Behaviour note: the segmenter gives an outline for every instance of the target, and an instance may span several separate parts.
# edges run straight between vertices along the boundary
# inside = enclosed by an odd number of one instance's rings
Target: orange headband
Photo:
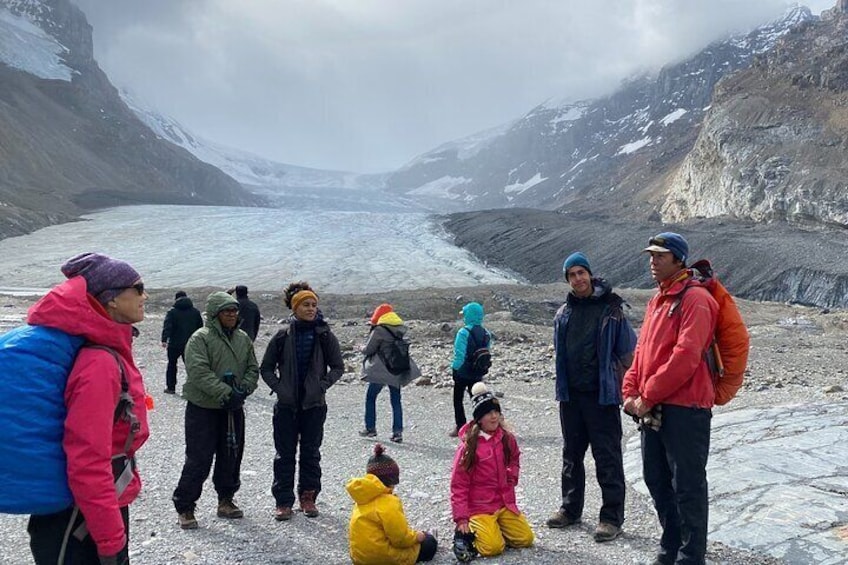
[[[299,304],[304,300],[308,298],[312,298],[318,301],[318,297],[313,291],[309,290],[301,290],[294,294],[291,299],[291,309],[296,310]]]

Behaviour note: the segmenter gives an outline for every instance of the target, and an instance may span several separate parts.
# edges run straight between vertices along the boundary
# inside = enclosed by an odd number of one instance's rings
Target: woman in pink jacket
[[[454,459],[451,478],[451,506],[456,528],[454,539],[454,553],[459,561],[467,562],[477,553],[483,556],[500,555],[507,546],[519,548],[532,546],[534,535],[528,522],[516,505],[515,488],[518,482],[520,467],[520,452],[515,436],[504,427],[500,403],[484,383],[478,382],[472,388],[473,421],[464,425],[458,434],[461,440]]]
[[[76,565],[123,565],[128,563],[128,507],[141,490],[141,481],[135,467],[134,455],[149,436],[145,400],[146,396],[141,373],[133,361],[132,344],[135,330],[131,324],[143,321],[146,296],[141,277],[128,263],[95,253],[84,253],[70,259],[60,268],[68,280],[52,289],[29,310],[27,324],[53,327],[72,335],[84,337],[87,343],[79,351],[68,379],[65,391],[66,416],[63,443],[67,459],[68,483],[76,505],[54,514],[31,516],[28,527],[33,556],[37,564],[72,563]]]

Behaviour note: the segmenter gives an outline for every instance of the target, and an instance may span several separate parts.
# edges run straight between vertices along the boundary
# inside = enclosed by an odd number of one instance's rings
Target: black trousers
[[[274,474],[272,486],[272,493],[278,506],[292,507],[295,501],[294,488],[296,457],[299,444],[299,469],[297,489],[298,496],[305,491],[320,492],[322,473],[320,463],[321,459],[320,448],[323,441],[324,425],[327,413],[327,405],[304,410],[290,407],[277,403],[274,408],[273,423],[273,430],[276,453],[273,469]]]
[[[562,509],[569,518],[577,519],[582,516],[585,498],[585,471],[584,460],[587,449],[590,445],[596,468],[596,477],[602,493],[602,504],[598,520],[620,527],[624,520],[625,484],[621,443],[622,437],[621,413],[617,405],[608,406],[598,404],[598,392],[581,392],[569,391],[569,402],[559,402],[560,425],[564,441],[562,453]]]
[[[470,399],[471,395],[471,389],[474,383],[459,382],[461,381],[454,380],[453,397],[453,403],[456,428],[459,429],[467,422],[463,403],[466,390]]]
[[[244,410],[240,409],[230,412],[223,409],[208,409],[186,402],[185,425],[186,458],[179,482],[173,494],[172,499],[178,513],[194,511],[196,502],[201,496],[203,484],[208,476],[214,459],[213,484],[220,500],[232,498],[240,487],[240,470],[243,453],[245,434],[245,423]],[[232,424],[237,446],[236,450],[228,443],[228,434],[230,426],[230,414],[232,414]]]
[[[167,354],[168,362],[166,370],[166,387],[171,390],[175,390],[177,382],[177,373],[178,369],[177,364],[180,358],[184,359],[184,347],[180,348],[173,348],[169,346],[167,349]]]
[[[30,536],[30,545],[33,557],[36,565],[57,565],[63,542],[73,514],[73,507],[56,513],[45,515],[31,515],[27,530]],[[70,534],[65,552],[65,559],[61,565],[100,565],[99,558],[96,545],[89,534],[81,542]],[[118,565],[129,565],[128,546],[128,542],[118,555]],[[121,507],[121,512],[127,539],[129,541],[128,514],[128,507]],[[78,512],[71,527],[71,533],[83,522],[83,516]]]
[[[644,428],[641,434],[641,445],[644,479],[653,499],[660,523],[663,529],[658,560],[665,565],[677,564],[700,565],[705,564],[708,522],[708,487],[706,475],[706,467],[709,451],[711,419],[711,410],[670,405],[662,405],[662,423],[659,432]]]
[[[438,546],[437,541],[433,535],[426,531],[425,536],[425,540],[420,544],[418,558],[417,556],[416,562],[424,562],[431,561],[434,557],[437,551]]]

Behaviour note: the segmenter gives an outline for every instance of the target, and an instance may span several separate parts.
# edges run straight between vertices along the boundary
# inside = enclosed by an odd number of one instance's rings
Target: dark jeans
[[[33,557],[36,565],[56,565],[59,561],[59,557],[66,532],[73,513],[73,507],[56,513],[45,515],[31,515],[27,529],[30,536],[30,545]],[[81,542],[71,534],[65,552],[65,558],[62,565],[99,565],[100,563],[96,545],[89,534]],[[128,544],[119,552],[117,563],[121,565],[129,565]],[[121,507],[121,512],[127,539],[129,539],[128,516],[128,507]],[[83,520],[82,515],[78,513],[70,531],[75,530]]]
[[[185,416],[185,451],[186,459],[178,485],[172,497],[177,513],[194,511],[196,502],[201,496],[203,484],[207,478],[214,458],[213,484],[220,500],[231,499],[240,487],[240,470],[244,448],[245,430],[245,421],[244,410],[240,409],[230,412],[223,409],[209,409],[187,402]],[[231,415],[237,446],[234,450],[228,443],[228,435]]]
[[[584,460],[587,449],[591,445],[596,471],[596,477],[602,493],[602,504],[598,520],[620,527],[624,520],[625,484],[621,443],[622,431],[620,408],[616,405],[608,406],[598,404],[598,392],[585,393],[569,391],[569,402],[559,402],[560,423],[564,442],[562,453],[562,509],[568,517],[576,520],[582,516],[585,498],[585,473]]]
[[[177,363],[180,358],[184,358],[184,348],[173,348],[169,346],[167,349],[167,354],[168,362],[166,370],[166,387],[171,390],[175,390],[177,382],[177,369],[178,371]]]
[[[456,428],[459,429],[467,422],[463,404],[465,391],[471,398],[471,389],[474,383],[467,383],[454,380],[453,399],[454,412]]]
[[[366,395],[365,414],[365,427],[369,430],[376,430],[376,401],[377,397],[385,385],[373,383],[369,383]],[[393,416],[392,425],[392,431],[400,434],[403,430],[403,410],[401,402],[401,388],[388,385]]]
[[[708,523],[708,489],[706,471],[710,443],[711,411],[707,409],[690,408],[672,405],[662,405],[662,423],[659,432],[644,428],[641,433],[641,444],[644,478],[653,500],[663,530],[658,559],[663,564],[703,565],[705,561]]]
[[[424,562],[432,560],[436,553],[438,544],[434,536],[427,532],[425,539],[420,545],[419,552],[416,562]]]
[[[274,406],[273,429],[276,452],[273,468],[274,475],[272,487],[272,493],[278,506],[292,507],[295,499],[294,493],[295,459],[299,443],[300,450],[299,461],[299,472],[297,489],[298,495],[306,491],[315,491],[317,496],[321,489],[320,449],[323,439],[324,424],[327,413],[327,405],[304,410],[285,406],[278,403]]]

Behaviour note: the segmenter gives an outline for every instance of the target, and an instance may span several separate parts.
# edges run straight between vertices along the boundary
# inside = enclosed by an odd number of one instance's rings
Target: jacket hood
[[[568,302],[571,303],[576,300],[607,300],[615,296],[612,292],[612,287],[604,278],[592,278],[593,292],[589,297],[579,298],[572,292],[568,292],[567,297]]]
[[[484,316],[484,309],[482,305],[476,302],[472,302],[467,304],[463,307],[461,313],[463,314],[464,324],[472,326],[482,324]]]
[[[379,496],[390,493],[390,488],[385,486],[378,477],[372,474],[366,474],[365,476],[352,479],[347,483],[346,488],[347,491],[356,504],[360,505],[369,503]]]
[[[211,293],[207,298],[206,305],[206,325],[208,326],[215,322],[220,311],[228,307],[238,307],[239,305],[237,300],[226,292],[220,291]]]
[[[181,297],[174,302],[174,308],[181,310],[187,310],[193,308],[193,303],[191,299],[187,297]]]
[[[389,312],[382,315],[378,320],[377,325],[399,326],[403,324],[403,320],[394,312]]]
[[[131,345],[133,333],[132,325],[119,323],[113,320],[99,302],[88,293],[85,279],[80,275],[57,285],[28,310],[27,324],[50,327],[61,330],[71,335],[84,337],[88,342],[108,346],[117,350],[127,350]]]

